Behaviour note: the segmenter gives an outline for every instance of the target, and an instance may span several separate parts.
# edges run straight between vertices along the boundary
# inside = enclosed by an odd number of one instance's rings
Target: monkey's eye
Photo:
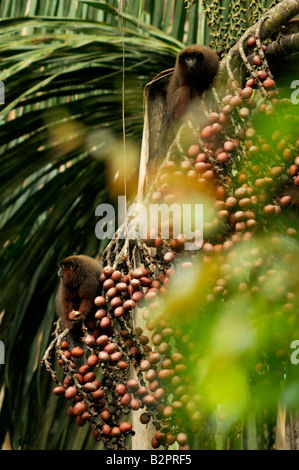
[[[181,64],[185,63],[186,56],[183,54],[179,56],[179,61]]]

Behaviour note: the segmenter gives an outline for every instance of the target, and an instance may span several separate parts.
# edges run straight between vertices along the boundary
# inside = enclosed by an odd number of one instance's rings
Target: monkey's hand
[[[73,310],[69,313],[69,321],[73,322],[77,322],[78,321],[83,320],[83,315],[79,312],[81,311],[77,311]]]

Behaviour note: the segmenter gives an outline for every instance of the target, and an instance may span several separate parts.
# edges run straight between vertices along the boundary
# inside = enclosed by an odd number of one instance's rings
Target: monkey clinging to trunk
[[[190,104],[192,100],[198,98],[212,83],[218,72],[219,66],[219,59],[217,54],[208,47],[195,44],[187,47],[178,54],[174,71],[169,84],[167,92],[167,116],[170,121],[176,120],[182,118]]]
[[[94,306],[94,300],[97,295],[100,285],[99,278],[101,271],[99,263],[94,259],[84,255],[78,255],[69,257],[60,262],[58,274],[61,278],[59,288],[56,297],[56,309],[58,314],[62,319],[64,327],[73,328],[78,323],[86,320],[89,314],[92,310]]]

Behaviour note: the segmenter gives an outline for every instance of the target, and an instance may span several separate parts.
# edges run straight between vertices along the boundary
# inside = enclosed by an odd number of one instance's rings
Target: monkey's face
[[[72,283],[76,276],[76,271],[78,267],[78,264],[76,260],[71,258],[63,261],[59,263],[59,267],[58,274],[60,278],[63,278],[64,284],[68,284]]]
[[[190,52],[183,51],[179,54],[178,59],[179,63],[181,67],[185,72],[187,74],[194,74],[194,72],[200,71],[203,63],[204,61],[204,56],[202,52],[198,51]]]

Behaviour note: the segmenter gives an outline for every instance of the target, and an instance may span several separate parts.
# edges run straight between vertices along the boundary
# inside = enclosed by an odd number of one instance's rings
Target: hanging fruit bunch
[[[246,302],[245,313],[251,311],[256,298],[263,299],[264,312],[276,310],[278,319],[296,336],[298,329],[298,307],[296,298],[298,272],[285,248],[297,235],[296,224],[291,225],[288,211],[297,203],[296,189],[299,184],[299,123],[289,99],[281,99],[266,59],[267,47],[260,34],[266,17],[262,17],[255,27],[243,35],[237,46],[247,77],[241,82],[235,80],[231,65],[232,54],[225,59],[229,81],[229,90],[220,97],[214,89],[213,98],[205,101],[206,124],[200,129],[191,128],[192,137],[186,147],[180,140],[184,129],[192,127],[189,123],[182,126],[156,177],[145,202],[149,204],[182,205],[191,201],[204,203],[203,237],[188,239],[183,231],[174,236],[175,220],[159,222],[140,238],[122,243],[116,234],[102,255],[101,289],[94,301],[94,311],[88,320],[82,324],[82,336],[77,346],[70,347],[65,330],[57,323],[54,339],[44,357],[44,363],[57,384],[52,392],[66,398],[70,403],[67,413],[81,426],[90,423],[94,438],[109,449],[125,449],[133,432],[130,414],[139,411],[141,424],[152,422],[155,430],[151,443],[153,448],[168,447],[176,443],[180,450],[191,449],[194,435],[204,435],[202,447],[209,446],[208,434],[210,425],[206,416],[205,389],[199,390],[193,364],[200,364],[202,349],[197,345],[204,325],[238,302]],[[252,384],[260,377],[264,379],[283,373],[287,347],[282,338],[277,337],[273,338],[280,346],[276,362],[269,367],[266,355],[257,359],[252,369]],[[177,271],[187,278],[189,272],[197,282],[195,286],[196,298],[190,294],[181,278],[176,277]],[[52,368],[51,354],[54,348],[64,377],[60,381]],[[202,322],[198,328],[193,316],[184,315],[189,298]],[[135,325],[136,315],[143,318],[144,328]],[[193,250],[184,250],[186,242],[195,243]],[[270,323],[267,314],[263,318],[265,332]],[[83,364],[77,368],[74,361],[82,357]],[[164,224],[168,225],[168,237],[164,236]],[[268,238],[259,244],[261,234]]]

